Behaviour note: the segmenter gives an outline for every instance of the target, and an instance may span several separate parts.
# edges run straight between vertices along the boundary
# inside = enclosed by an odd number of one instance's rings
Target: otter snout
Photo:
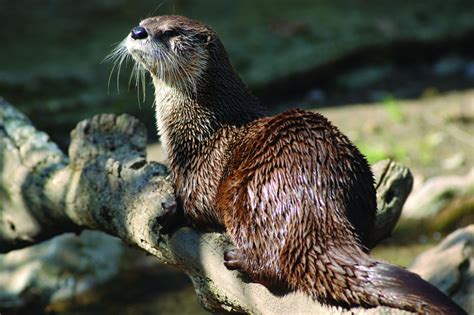
[[[143,39],[147,37],[148,37],[148,33],[145,28],[140,26],[135,26],[137,27],[132,28],[131,32],[131,36],[132,38],[137,40],[138,39]]]

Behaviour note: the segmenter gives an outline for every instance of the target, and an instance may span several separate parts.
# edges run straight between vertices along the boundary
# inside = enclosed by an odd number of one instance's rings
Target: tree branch
[[[189,228],[181,228],[171,236],[161,234],[158,218],[165,213],[162,207],[174,203],[173,187],[167,178],[166,166],[145,160],[146,132],[144,126],[133,117],[126,115],[117,116],[105,114],[80,122],[72,132],[68,159],[46,135],[36,130],[28,119],[1,98],[0,100],[0,251],[4,253],[40,242],[53,236],[68,232],[79,232],[83,229],[96,229],[117,236],[127,243],[141,248],[165,263],[175,265],[189,275],[193,282],[200,301],[208,309],[214,312],[240,312],[256,314],[293,313],[315,313],[350,314],[341,309],[320,304],[299,293],[293,293],[283,296],[274,296],[263,286],[242,281],[238,272],[227,270],[223,263],[223,251],[231,244],[225,233],[199,233]],[[412,177],[406,168],[393,162],[385,161],[375,167],[379,207],[376,228],[372,234],[372,244],[376,243],[390,234],[398,219],[403,204],[411,189]],[[351,310],[365,314],[403,314],[401,311],[380,307],[372,310]]]

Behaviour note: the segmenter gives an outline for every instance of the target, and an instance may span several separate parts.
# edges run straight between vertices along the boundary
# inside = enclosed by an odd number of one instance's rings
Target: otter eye
[[[197,39],[201,42],[205,44],[206,44],[210,43],[212,39],[210,35],[206,34],[196,34]]]
[[[180,35],[180,34],[177,30],[171,29],[167,30],[166,30],[161,33],[160,37],[165,38],[169,38],[174,37]]]

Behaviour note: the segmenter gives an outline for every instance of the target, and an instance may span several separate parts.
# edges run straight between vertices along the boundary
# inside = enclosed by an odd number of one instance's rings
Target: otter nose
[[[148,35],[147,31],[143,27],[139,26],[135,26],[137,27],[132,28],[131,33],[131,37],[134,39],[143,39],[147,37]]]

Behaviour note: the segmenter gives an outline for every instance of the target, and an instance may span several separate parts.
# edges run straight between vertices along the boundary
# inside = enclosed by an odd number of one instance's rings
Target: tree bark
[[[79,232],[84,229],[95,229],[117,236],[128,244],[141,248],[164,263],[171,264],[182,270],[191,278],[201,303],[212,312],[236,312],[256,314],[299,313],[313,313],[349,314],[353,312],[368,314],[402,314],[402,311],[381,307],[368,310],[356,309],[346,310],[321,304],[299,293],[293,293],[283,296],[273,296],[264,286],[243,281],[238,272],[227,270],[223,263],[223,251],[231,244],[226,234],[214,233],[200,233],[188,227],[181,228],[170,236],[162,234],[159,219],[175,201],[172,185],[167,177],[167,170],[164,165],[145,160],[146,130],[140,122],[131,116],[103,114],[81,122],[72,130],[68,157],[60,151],[54,143],[50,142],[47,135],[35,129],[27,117],[0,98],[0,253],[32,245],[66,232]],[[379,211],[372,239],[373,245],[390,234],[398,219],[404,202],[411,189],[412,177],[408,169],[392,161],[383,161],[373,167],[376,175]]]

